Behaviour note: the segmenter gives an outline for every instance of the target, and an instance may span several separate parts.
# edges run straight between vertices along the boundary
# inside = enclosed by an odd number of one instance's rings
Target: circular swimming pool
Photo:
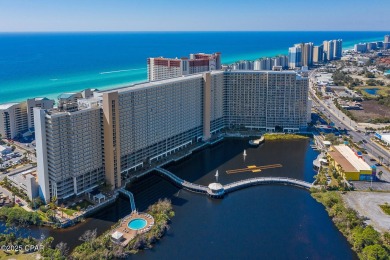
[[[137,218],[132,220],[128,223],[128,227],[133,230],[138,230],[143,228],[147,225],[147,221],[145,219],[141,218]]]

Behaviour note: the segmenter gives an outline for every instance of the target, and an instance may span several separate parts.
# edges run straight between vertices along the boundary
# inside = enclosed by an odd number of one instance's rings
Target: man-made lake
[[[134,194],[137,207],[141,212],[160,198],[167,197],[172,200],[176,216],[172,220],[171,227],[167,233],[153,249],[144,251],[132,257],[136,259],[235,259],[239,258],[254,259],[344,259],[356,258],[348,243],[332,222],[323,206],[315,201],[307,190],[289,186],[275,185],[249,187],[229,194],[222,199],[212,199],[202,194],[191,193],[177,188],[158,176],[150,175],[133,184],[129,188]],[[312,163],[318,153],[312,150],[308,140],[267,142],[256,149],[249,147],[247,140],[228,140],[198,152],[180,163],[166,168],[186,180],[205,185],[216,181],[215,172],[219,171],[218,182],[225,184],[242,179],[263,176],[284,176],[312,182],[314,173]],[[84,223],[63,231],[46,229],[32,230],[36,236],[40,231],[54,237],[57,242],[64,241],[73,247],[81,242],[77,239],[85,230],[97,228],[99,233],[104,232],[119,219],[130,213],[130,203],[124,196],[114,205],[107,208]],[[251,172],[227,174],[226,170],[244,168],[250,165],[282,164],[284,166],[255,173]],[[242,155],[245,149],[247,156]]]
[[[377,95],[378,88],[374,88],[370,89],[364,89],[364,91],[371,95]]]

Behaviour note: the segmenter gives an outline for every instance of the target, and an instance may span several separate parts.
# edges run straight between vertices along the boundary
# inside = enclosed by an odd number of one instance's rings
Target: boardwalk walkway
[[[221,186],[223,187],[222,195],[240,189],[247,187],[256,185],[279,184],[289,185],[296,186],[302,188],[309,189],[313,187],[313,184],[300,180],[284,177],[260,177],[256,178],[246,179]],[[211,196],[214,194],[208,187],[188,182],[180,178],[171,172],[162,168],[158,167],[154,169],[160,174],[168,178],[172,182],[180,187],[193,192],[205,193]]]
[[[295,179],[284,177],[261,177],[257,178],[253,178],[239,181],[224,185],[225,192],[230,192],[246,187],[255,185],[270,184],[282,184],[295,186],[307,189],[310,189],[312,186],[312,184],[307,182]]]
[[[128,196],[130,201],[130,204],[132,212],[136,211],[136,207],[134,198],[133,194],[129,191],[123,188],[122,188],[117,191],[121,192],[123,194]]]
[[[165,169],[158,167],[154,169],[155,170],[172,181],[179,186],[185,189],[190,191],[203,193],[207,193],[208,189],[208,187],[201,185],[196,184],[189,182],[186,181],[180,178],[171,172]]]

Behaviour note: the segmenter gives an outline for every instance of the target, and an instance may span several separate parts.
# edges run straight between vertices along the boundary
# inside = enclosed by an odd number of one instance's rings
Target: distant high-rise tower
[[[360,44],[355,44],[354,47],[354,51],[356,52],[365,53],[367,50],[367,44],[365,43],[358,43]]]
[[[326,61],[330,61],[334,59],[334,42],[332,41],[324,41],[323,43],[324,49],[323,47],[324,56],[324,60]]]
[[[302,66],[308,66],[308,67],[312,66],[313,60],[313,43],[307,43],[300,45],[303,46],[302,56],[301,60]]]
[[[149,58],[147,59],[148,75],[148,80],[153,81],[172,78],[207,71],[213,70],[217,70],[221,69],[221,53],[218,52],[213,54],[203,54],[205,53],[190,54],[190,59],[186,58],[163,58],[165,57]]]
[[[385,35],[384,37],[384,41],[385,43],[389,43],[390,41],[390,35]]]
[[[289,64],[289,68],[294,69],[302,66],[301,62],[302,50],[301,46],[295,45],[297,46],[291,47],[290,46],[288,56]]]
[[[333,54],[333,58],[336,59],[341,59],[342,55],[342,40],[340,39],[336,40],[333,40],[333,47],[334,45]]]
[[[313,49],[313,63],[318,63],[323,61],[323,45],[318,45],[320,46],[314,46]]]

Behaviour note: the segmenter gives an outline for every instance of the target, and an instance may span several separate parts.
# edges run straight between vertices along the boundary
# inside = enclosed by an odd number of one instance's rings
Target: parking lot
[[[380,231],[389,231],[390,227],[390,216],[384,213],[379,206],[386,203],[390,203],[390,193],[376,192],[348,192],[347,194],[343,195],[343,197],[348,206],[354,209],[362,216],[367,217],[367,223],[373,225],[376,230]]]

